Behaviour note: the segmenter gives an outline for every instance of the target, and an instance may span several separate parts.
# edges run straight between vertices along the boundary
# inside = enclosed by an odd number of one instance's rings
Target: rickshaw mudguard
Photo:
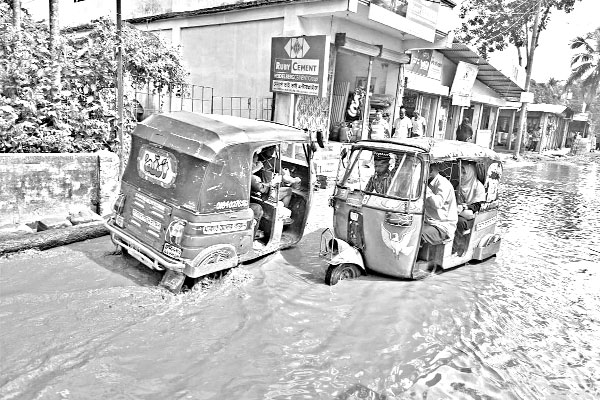
[[[199,252],[197,256],[190,263],[186,263],[184,274],[190,277],[195,278],[215,272],[235,267],[240,263],[234,246],[230,244],[217,244],[208,247]]]
[[[358,266],[365,272],[366,272],[362,255],[359,250],[355,247],[349,244],[343,240],[338,238],[332,238],[328,245],[330,249],[337,249],[336,254],[332,256],[330,260],[327,261],[329,265],[354,264]]]

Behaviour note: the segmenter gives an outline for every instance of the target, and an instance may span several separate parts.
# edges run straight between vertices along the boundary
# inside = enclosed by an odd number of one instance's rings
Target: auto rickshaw
[[[114,212],[105,222],[115,246],[153,270],[165,270],[161,285],[174,292],[179,292],[186,277],[195,278],[234,267],[241,263],[295,245],[302,237],[312,196],[313,179],[311,157],[316,147],[306,131],[276,123],[221,115],[209,115],[182,111],[164,114],[155,114],[138,124],[132,135],[131,150],[122,178],[120,193],[114,205]],[[289,197],[285,208],[277,196],[285,184],[273,179],[268,193],[252,193],[253,158],[267,148],[271,150],[269,155],[272,178],[286,172],[296,178],[292,187],[286,187]],[[255,214],[256,205],[262,212],[262,219]]]
[[[394,277],[408,279],[420,279],[440,269],[444,270],[464,264],[471,260],[484,260],[496,254],[499,250],[501,239],[496,230],[498,219],[498,187],[503,169],[499,155],[491,150],[472,143],[428,138],[409,138],[403,139],[363,140],[352,145],[349,152],[344,148],[341,155],[335,187],[329,203],[333,208],[333,230],[328,228],[322,233],[320,255],[327,260],[329,266],[326,275],[326,284],[335,285],[339,280],[356,278],[369,270]],[[480,203],[480,209],[474,214],[469,228],[455,234],[454,239],[449,238],[436,244],[423,243],[420,238],[424,220],[424,206],[427,181],[430,167],[433,163],[440,165],[440,174],[449,180],[456,192],[459,186],[461,163],[475,163],[477,178],[485,187],[485,201]],[[373,154],[387,153],[390,159],[389,168],[390,183],[385,193],[377,193],[369,184],[370,177],[374,175]]]

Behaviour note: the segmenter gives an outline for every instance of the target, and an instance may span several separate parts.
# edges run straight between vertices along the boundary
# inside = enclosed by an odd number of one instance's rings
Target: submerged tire
[[[362,275],[362,271],[359,267],[354,264],[343,263],[345,264],[331,265],[328,269],[325,278],[325,283],[331,286],[337,284],[340,280],[353,279],[360,277]]]

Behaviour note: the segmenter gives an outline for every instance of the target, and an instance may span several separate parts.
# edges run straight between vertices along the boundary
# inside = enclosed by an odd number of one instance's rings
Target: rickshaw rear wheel
[[[336,265],[331,265],[328,269],[325,278],[325,283],[331,286],[337,284],[341,280],[354,279],[359,277],[362,275],[362,271],[359,267],[354,264],[344,263]]]

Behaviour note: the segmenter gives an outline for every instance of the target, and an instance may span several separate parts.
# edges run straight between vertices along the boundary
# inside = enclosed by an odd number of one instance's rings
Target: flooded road
[[[325,206],[330,190],[317,192],[306,236],[296,247],[233,270],[228,276],[202,289],[175,296],[155,286],[161,276],[130,260],[109,253],[114,249],[106,237],[38,253],[23,253],[0,261],[0,396],[4,399],[305,399],[358,398],[358,389],[389,399],[600,399],[600,164],[550,163],[507,165],[502,188],[502,246],[498,256],[483,263],[468,265],[419,281],[400,281],[372,275],[330,287],[324,284],[325,265],[317,256],[321,230],[331,224],[331,209]]]

